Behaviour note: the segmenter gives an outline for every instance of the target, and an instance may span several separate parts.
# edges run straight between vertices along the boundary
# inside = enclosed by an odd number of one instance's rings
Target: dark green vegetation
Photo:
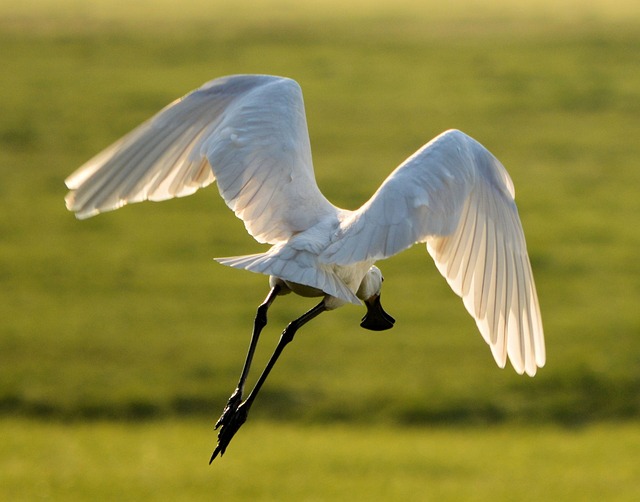
[[[253,416],[295,421],[418,424],[466,424],[504,422],[557,422],[565,424],[637,418],[640,411],[640,224],[640,141],[640,31],[633,15],[619,21],[550,22],[534,18],[494,19],[479,24],[467,19],[377,18],[313,21],[303,13],[297,18],[227,23],[209,18],[145,24],[69,16],[63,20],[5,15],[0,21],[2,88],[0,96],[0,280],[0,414],[71,420],[94,418],[217,417],[238,376],[256,307],[267,292],[267,278],[213,264],[211,258],[260,250],[211,187],[183,200],[137,205],[80,223],[64,210],[64,178],[80,164],[172,100],[213,77],[242,72],[282,74],[298,79],[304,90],[318,182],[331,201],[348,208],[360,206],[397,164],[440,131],[454,126],[476,137],[500,158],[512,175],[538,287],[547,337],[548,363],[533,380],[496,367],[472,320],[436,270],[422,245],[379,265],[387,278],[383,292],[385,307],[398,321],[394,330],[377,335],[357,327],[363,311],[351,306],[323,316],[302,330],[286,352],[252,411]],[[285,324],[313,303],[288,296],[274,305],[255,366],[262,364]]]

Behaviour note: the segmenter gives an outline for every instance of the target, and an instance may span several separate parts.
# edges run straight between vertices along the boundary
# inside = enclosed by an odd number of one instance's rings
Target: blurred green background
[[[434,2],[398,0],[300,2],[284,0],[212,1],[29,0],[0,7],[0,280],[0,430],[7,439],[0,448],[0,498],[11,500],[374,500],[514,500],[619,500],[633,500],[640,488],[638,463],[640,402],[640,192],[640,6],[631,0],[589,2],[536,0],[523,5],[506,0]],[[185,199],[136,205],[80,223],[64,209],[64,178],[79,165],[177,97],[215,77],[235,73],[268,73],[294,77],[303,87],[318,183],[328,198],[341,207],[356,208],[368,198],[392,169],[436,134],[452,126],[473,135],[499,157],[512,176],[538,288],[546,334],[548,363],[533,380],[498,368],[459,299],[449,290],[422,245],[379,264],[385,274],[384,306],[398,321],[393,331],[375,334],[357,327],[363,312],[350,306],[320,317],[299,333],[272,374],[245,425],[221,461],[205,466],[216,437],[211,428],[236,382],[248,342],[254,311],[269,289],[265,277],[216,265],[211,258],[261,251],[211,187]],[[286,296],[275,304],[254,365],[264,364],[285,324],[315,302]]]

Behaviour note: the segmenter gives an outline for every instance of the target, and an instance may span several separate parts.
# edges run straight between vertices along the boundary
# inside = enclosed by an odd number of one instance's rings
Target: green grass
[[[404,38],[369,33],[378,25],[364,23],[360,32],[341,29],[326,38],[318,26],[304,32],[277,27],[222,36],[206,32],[184,33],[179,25],[169,36],[103,28],[93,33],[3,32],[0,36],[5,51],[0,126],[3,213],[0,217],[2,271],[0,361],[0,403],[6,412],[50,416],[155,416],[212,412],[225,399],[239,371],[255,307],[267,292],[266,279],[215,265],[210,258],[260,250],[211,188],[189,198],[158,204],[142,204],[80,223],[63,209],[64,177],[82,162],[179,95],[214,76],[247,71],[291,75],[300,81],[305,92],[318,180],[328,197],[341,206],[358,207],[399,162],[441,130],[455,126],[477,137],[501,158],[513,176],[539,290],[547,336],[549,363],[534,381],[496,368],[474,325],[420,246],[381,264],[386,275],[385,306],[399,321],[394,331],[373,335],[356,327],[362,312],[350,306],[327,315],[302,332],[277,369],[256,412],[279,415],[282,401],[293,403],[287,418],[423,421],[553,420],[572,421],[637,416],[640,407],[639,264],[640,229],[634,224],[639,213],[638,128],[640,71],[635,62],[640,45],[637,31],[610,31],[605,23],[566,33],[512,35],[470,34],[458,39],[411,32]],[[260,363],[286,322],[311,305],[308,301],[286,297],[274,307]]]
[[[0,201],[0,413],[13,444],[0,458],[16,472],[13,495],[43,465],[50,470],[30,490],[70,490],[82,499],[101,489],[106,499],[124,494],[101,477],[102,460],[117,469],[122,450],[137,468],[112,474],[145,498],[154,498],[153,485],[166,479],[175,494],[195,475],[193,499],[225,480],[200,467],[214,437],[191,418],[214,420],[235,384],[245,352],[255,308],[267,292],[267,278],[218,266],[210,258],[260,250],[211,188],[182,200],[141,204],[79,223],[64,209],[64,178],[83,162],[176,97],[217,76],[241,72],[283,74],[298,79],[304,90],[318,184],[337,205],[353,208],[365,201],[392,169],[431,137],[454,126],[483,142],[503,161],[513,178],[539,292],[547,338],[548,364],[533,380],[497,369],[474,324],[420,246],[382,263],[385,307],[398,321],[394,330],[376,335],[357,327],[362,311],[350,306],[320,317],[300,332],[274,371],[252,411],[251,426],[241,432],[218,469],[236,469],[233,481],[254,457],[283,470],[306,464],[320,476],[340,475],[335,490],[373,483],[369,491],[382,494],[380,468],[391,469],[399,476],[388,499],[437,485],[443,499],[484,497],[493,486],[519,487],[496,476],[520,480],[534,499],[582,498],[581,493],[607,494],[618,480],[604,478],[605,466],[632,462],[629,447],[613,460],[606,444],[638,445],[633,426],[640,415],[640,262],[640,196],[640,121],[640,17],[636,2],[594,2],[573,12],[576,2],[535,1],[521,11],[500,0],[469,5],[460,0],[448,10],[419,2],[380,2],[339,10],[343,3],[259,2],[242,8],[220,1],[205,9],[202,2],[162,2],[146,17],[148,2],[131,2],[125,9],[111,1],[77,2],[64,0],[0,6]],[[313,303],[289,296],[274,304],[255,365],[263,364],[284,325]],[[283,484],[296,495],[314,493],[294,472],[279,480],[256,476],[255,491],[267,499]],[[508,446],[498,473],[479,463],[485,449],[495,459],[513,431],[529,446]],[[271,421],[287,422],[274,427],[308,446],[293,454],[270,433]],[[527,463],[510,461],[529,449],[545,449],[546,465],[534,454],[532,479],[523,479]],[[416,440],[417,466],[402,478],[401,451]],[[173,481],[170,477],[167,449],[185,462]],[[447,442],[457,445],[460,465],[452,457],[438,470]],[[360,472],[349,472],[347,450],[363,456]],[[550,466],[569,468],[572,478],[558,480]],[[485,437],[480,429],[441,427],[495,424]],[[47,459],[46,437],[57,443],[54,460]],[[569,437],[573,450],[550,454]],[[557,426],[592,424],[573,433]],[[84,464],[97,466],[86,479],[80,475]],[[609,472],[631,480],[622,466]],[[152,471],[138,471],[148,455]],[[94,453],[88,447],[93,438],[102,447]],[[67,455],[75,464],[58,471]],[[43,452],[34,459],[16,452]],[[59,419],[55,426],[35,419]],[[62,448],[68,438],[76,452]],[[154,450],[161,441],[175,442]]]
[[[0,495],[5,500],[174,500],[321,501],[325,500],[384,501],[409,500],[458,501],[504,500],[537,501],[593,500],[636,501],[639,486],[640,466],[633,461],[640,446],[640,430],[635,426],[598,425],[571,431],[553,428],[499,427],[486,430],[460,428],[406,429],[375,427],[354,428],[336,425],[294,426],[267,422],[247,423],[222,460],[208,467],[209,445],[202,438],[214,439],[209,423],[186,421],[164,421],[136,424],[101,422],[73,426],[29,421],[1,420],[0,425],[6,434],[0,449]]]

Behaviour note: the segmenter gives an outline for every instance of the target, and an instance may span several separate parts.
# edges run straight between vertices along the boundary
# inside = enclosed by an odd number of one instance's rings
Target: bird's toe
[[[227,447],[231,440],[242,425],[246,422],[248,415],[248,410],[244,404],[237,406],[234,412],[227,415],[225,422],[221,425],[218,437],[217,445],[212,455],[209,464],[219,455],[222,456],[225,452]]]
[[[240,389],[236,389],[229,399],[220,417],[214,426],[216,430],[230,421],[237,410],[239,406],[242,401],[242,393]]]

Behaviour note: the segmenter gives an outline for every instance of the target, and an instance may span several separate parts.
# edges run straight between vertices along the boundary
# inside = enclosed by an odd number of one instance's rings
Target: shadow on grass
[[[486,395],[459,400],[443,398],[437,401],[374,401],[364,399],[356,402],[340,403],[338,399],[309,395],[289,390],[280,391],[264,390],[253,415],[276,420],[300,420],[310,422],[371,422],[382,421],[414,426],[429,425],[482,425],[506,423],[552,423],[571,427],[599,421],[629,420],[640,417],[640,378],[619,379],[583,366],[545,377],[534,387],[516,384],[508,396],[498,395],[492,398]],[[157,402],[141,399],[132,399],[124,402],[84,403],[80,402],[65,406],[53,401],[33,400],[12,393],[0,397],[0,415],[64,421],[106,420],[141,421],[173,417],[178,418],[200,418],[215,419],[229,396],[214,395],[209,397],[194,395],[179,395],[166,402]]]

